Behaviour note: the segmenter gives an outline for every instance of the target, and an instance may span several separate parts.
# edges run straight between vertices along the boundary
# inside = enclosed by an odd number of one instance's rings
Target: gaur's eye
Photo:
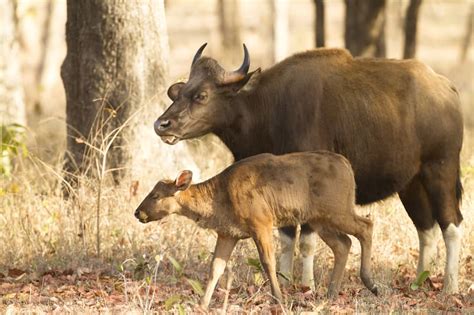
[[[193,100],[201,103],[205,102],[207,100],[208,96],[207,92],[200,92],[200,93],[195,95],[193,98]]]

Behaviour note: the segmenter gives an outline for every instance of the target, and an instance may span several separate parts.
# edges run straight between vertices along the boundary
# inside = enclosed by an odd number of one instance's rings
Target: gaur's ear
[[[192,180],[192,172],[189,170],[184,170],[179,173],[175,181],[175,185],[177,189],[182,191],[187,189],[190,185]]]
[[[173,101],[174,101],[178,98],[179,94],[180,91],[185,84],[184,82],[177,82],[170,86],[167,92],[169,98]]]
[[[237,82],[230,84],[230,86],[235,92],[246,91],[251,90],[256,84],[259,80],[261,71],[261,68],[258,68],[254,71],[249,73],[241,80]]]

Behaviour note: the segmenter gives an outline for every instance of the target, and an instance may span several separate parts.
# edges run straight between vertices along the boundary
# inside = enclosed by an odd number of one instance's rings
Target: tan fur
[[[371,278],[370,258],[372,227],[370,220],[357,216],[354,211],[355,195],[355,183],[353,173],[348,161],[340,155],[324,151],[313,152],[293,153],[280,156],[269,154],[260,154],[235,163],[218,175],[205,182],[187,187],[182,191],[173,190],[174,182],[159,182],[137,209],[136,216],[143,222],[158,220],[167,215],[173,213],[184,215],[196,221],[199,226],[215,230],[219,237],[207,292],[201,303],[206,308],[218,277],[222,274],[222,257],[229,257],[233,247],[238,239],[252,237],[256,243],[262,264],[270,279],[273,294],[278,300],[282,300],[282,295],[276,279],[275,262],[271,228],[308,223],[332,249],[335,255],[335,263],[328,294],[332,297],[338,293],[350,246],[350,240],[346,234],[353,234],[361,241],[362,251],[361,277],[364,283],[372,292],[377,293]],[[184,176],[179,176],[176,182],[181,182]]]

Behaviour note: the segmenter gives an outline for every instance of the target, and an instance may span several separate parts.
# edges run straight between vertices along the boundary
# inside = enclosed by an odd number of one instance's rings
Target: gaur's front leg
[[[200,305],[204,308],[208,307],[213,293],[216,285],[219,279],[223,273],[225,269],[227,263],[236,244],[238,239],[225,236],[221,235],[218,235],[213,258],[210,273],[210,277],[206,289],[205,293],[201,300]]]

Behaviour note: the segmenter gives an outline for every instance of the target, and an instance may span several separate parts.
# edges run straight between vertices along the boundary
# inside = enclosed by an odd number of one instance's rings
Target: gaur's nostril
[[[157,120],[156,124],[155,122],[155,127],[159,128],[157,129],[163,131],[171,126],[171,121],[169,120]]]
[[[140,211],[136,210],[134,215],[135,215],[136,218],[140,217],[139,216],[139,212]]]

